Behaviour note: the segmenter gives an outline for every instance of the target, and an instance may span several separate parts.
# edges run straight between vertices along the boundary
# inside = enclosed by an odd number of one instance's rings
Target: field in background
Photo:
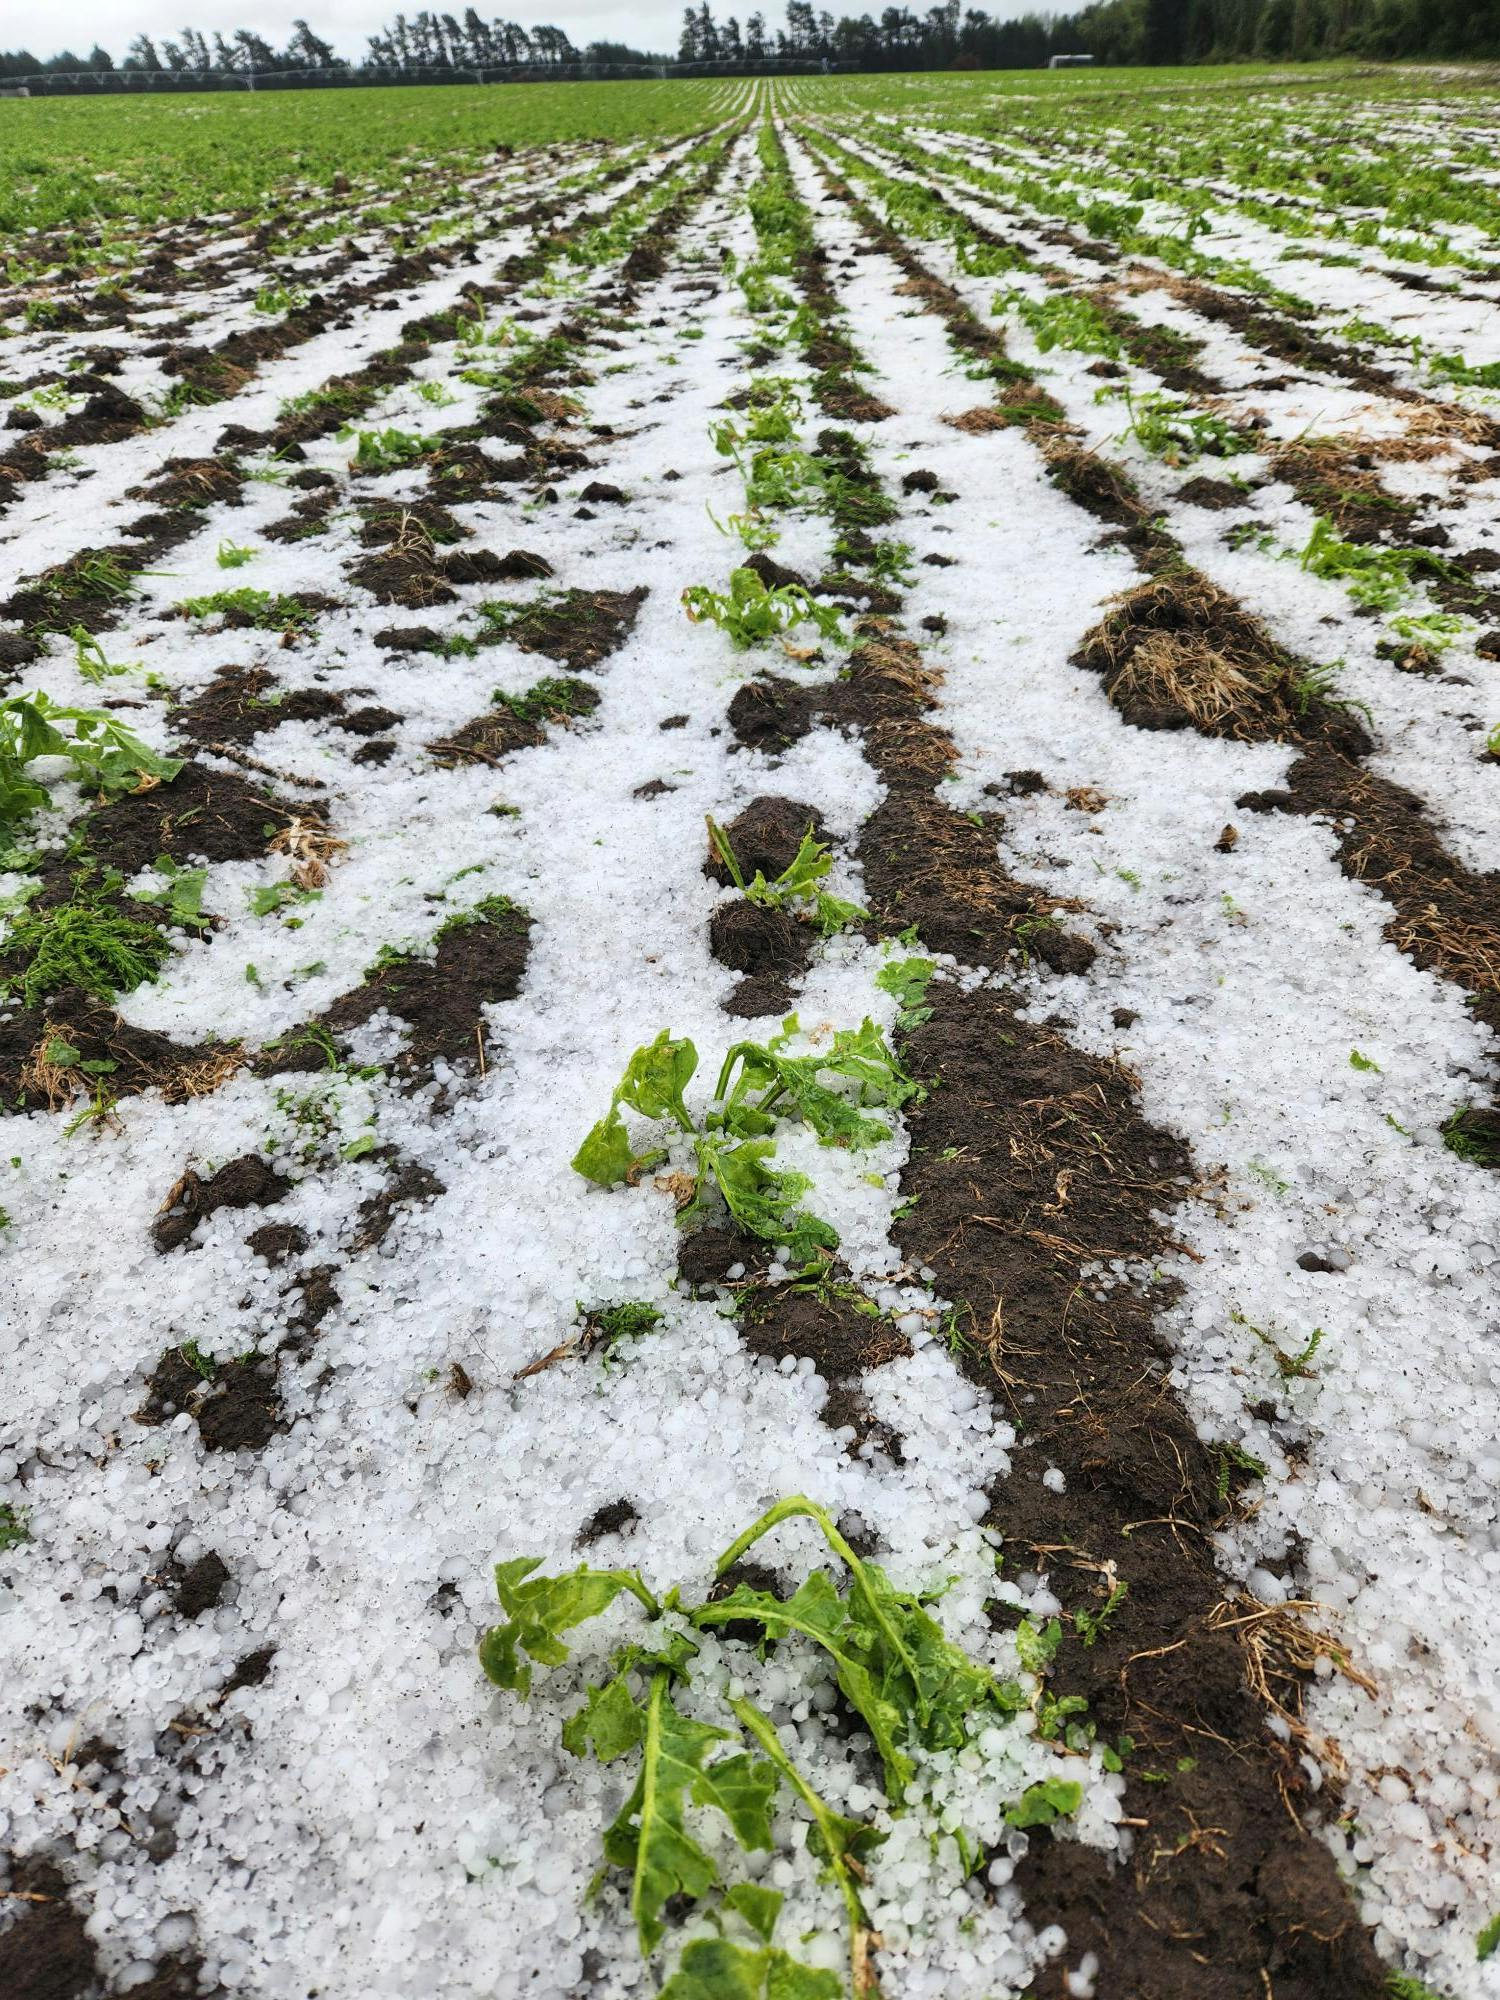
[[[1500,1027],[1500,100],[1480,72],[1307,69],[722,80],[0,104],[0,1155],[0,1270],[11,1313],[0,1442],[0,1991],[12,1995],[741,2000],[1115,2000],[1497,2000],[1500,1127],[1494,1035]]]

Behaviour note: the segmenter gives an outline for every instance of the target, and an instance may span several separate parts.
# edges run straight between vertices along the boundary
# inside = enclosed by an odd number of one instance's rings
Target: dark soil
[[[132,793],[93,809],[79,824],[84,844],[101,861],[130,877],[164,854],[181,864],[256,859],[264,855],[270,841],[291,815],[269,794],[240,777],[188,761],[174,780],[150,790]]]
[[[157,1088],[167,1103],[177,1103],[214,1088],[239,1065],[235,1053],[224,1044],[182,1045],[159,1033],[122,1022],[111,1006],[70,988],[50,996],[42,1006],[30,1010],[16,1004],[0,1012],[0,1104],[16,1109],[48,1102],[46,1094],[28,1081],[26,1073],[47,1036],[58,1033],[79,1050],[80,1063],[111,1062],[116,1067],[109,1073],[110,1088],[119,1097]]]
[[[21,1918],[0,1933],[0,1992],[9,2000],[81,2000],[98,1990],[99,1969],[83,1918],[69,1902],[65,1883],[55,1868],[46,1864],[24,1864],[13,1872],[9,1886],[16,1895],[41,1899],[20,1903]]]
[[[172,1578],[170,1586],[179,1615],[193,1620],[218,1605],[231,1573],[220,1557],[214,1551],[208,1551],[189,1565],[176,1571]]]
[[[335,1001],[322,1018],[323,1025],[337,1037],[366,1022],[375,1012],[386,1008],[411,1030],[396,1067],[401,1075],[415,1079],[427,1076],[438,1059],[467,1072],[481,1067],[482,1008],[515,998],[528,959],[531,919],[517,910],[502,920],[485,919],[452,927],[439,938],[433,959],[397,958],[375,970],[361,987]],[[321,1067],[322,1057],[313,1051],[314,1062]]]
[[[206,1379],[186,1360],[181,1347],[166,1348],[147,1381],[145,1397],[134,1419],[147,1427],[164,1423],[180,1411],[187,1411],[197,1423],[204,1448],[215,1451],[260,1450],[284,1427],[275,1355],[249,1354],[218,1365],[211,1379]]]
[[[1246,507],[1251,504],[1250,496],[1230,481],[1216,479],[1203,475],[1197,475],[1183,484],[1178,490],[1177,497],[1180,501],[1209,510],[1223,511]]]
[[[205,1181],[189,1169],[174,1188],[171,1201],[157,1216],[150,1231],[156,1251],[164,1253],[190,1243],[198,1221],[224,1208],[264,1207],[283,1199],[291,1191],[292,1183],[275,1172],[258,1154],[247,1154],[226,1164]]]
[[[1134,1862],[1122,1870],[1075,1844],[1036,1834],[1018,1876],[1032,1922],[1066,1927],[1070,1952],[1038,1975],[1038,1995],[1063,1996],[1065,1971],[1087,1950],[1099,1955],[1099,1991],[1146,2000],[1375,1999],[1383,1977],[1327,1850],[1288,1813],[1310,1797],[1295,1750],[1268,1737],[1237,1640],[1207,1624],[1224,1593],[1207,1538],[1223,1513],[1216,1462],[1177,1403],[1166,1378],[1169,1355],[1152,1322],[1165,1290],[1118,1285],[1103,1295],[1081,1278],[1085,1264],[1118,1256],[1148,1263],[1166,1244],[1156,1215],[1181,1201],[1190,1163],[1178,1140],[1144,1123],[1125,1072],[1016,1017],[1002,997],[936,985],[926,995],[934,1014],[905,1045],[912,1073],[942,1083],[908,1113],[913,1145],[896,1232],[904,1257],[936,1272],[936,1290],[958,1304],[967,1372],[1008,1408],[1022,1435],[1011,1474],[992,1489],[988,1524],[1002,1532],[1007,1566],[1045,1570],[1067,1609],[1099,1610],[1104,1563],[1130,1590],[1095,1646],[1066,1635],[1049,1680],[1054,1695],[1080,1694],[1102,1739],[1129,1733],[1127,1810],[1136,1821]],[[1063,1471],[1067,1490],[1054,1495],[1039,1477],[1051,1465]],[[1169,1773],[1167,1784],[1144,1782],[1146,1771]]]
[[[817,839],[826,842],[827,834],[821,814],[815,807],[780,796],[766,795],[756,798],[722,828],[745,881],[750,882],[758,872],[771,882],[784,873],[794,859],[809,828]],[[733,877],[710,840],[705,872],[722,885],[729,886]]]
[[[405,1209],[431,1200],[445,1191],[445,1184],[419,1162],[409,1159],[398,1163],[390,1181],[377,1195],[363,1199],[359,1205],[356,1232],[350,1246],[355,1253],[370,1249],[383,1242]]]
[[[709,923],[710,948],[716,960],[744,976],[720,1003],[726,1013],[744,1019],[783,1014],[793,1005],[795,986],[805,971],[817,940],[814,928],[779,909],[757,906],[737,896],[715,908]]]
[[[1412,792],[1325,748],[1301,756],[1288,772],[1286,793],[1271,802],[1285,809],[1326,819],[1337,829],[1337,859],[1344,872],[1379,893],[1394,909],[1384,935],[1419,966],[1455,983],[1474,996],[1473,1014],[1491,1029],[1500,1030],[1500,873],[1471,871],[1442,845],[1425,804]]]
[[[286,721],[317,721],[340,713],[343,698],[331,691],[317,688],[283,690],[273,674],[264,667],[224,667],[203,691],[173,711],[172,722],[175,733],[206,746],[221,743],[244,745]]]
[[[750,1293],[742,1302],[738,1319],[743,1343],[753,1352],[777,1361],[786,1356],[809,1357],[829,1385],[858,1382],[865,1372],[911,1354],[910,1342],[887,1319],[858,1309],[853,1299],[864,1295],[842,1296],[837,1290],[805,1291],[784,1285]]]
[[[569,590],[518,611],[504,633],[505,639],[523,652],[540,654],[578,671],[591,669],[619,648],[630,634],[646,594],[644,585],[628,592]]]
[[[575,1545],[582,1547],[590,1546],[606,1536],[624,1533],[640,1519],[638,1511],[628,1499],[622,1498],[599,1507],[575,1536]]]
[[[496,707],[462,727],[450,737],[436,740],[426,747],[440,764],[479,763],[497,765],[517,750],[534,747],[544,740],[548,726],[566,726],[581,713],[591,713],[598,705],[601,696],[588,683],[566,678],[563,683],[567,704],[539,719],[524,718],[509,707]]]

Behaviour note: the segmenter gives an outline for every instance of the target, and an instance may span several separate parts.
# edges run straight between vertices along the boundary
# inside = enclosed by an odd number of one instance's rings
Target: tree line
[[[1500,0],[1096,0],[1075,13],[1051,16],[1033,12],[1008,21],[952,0],[918,15],[905,6],[838,18],[807,0],[788,0],[783,26],[770,28],[762,12],[716,20],[709,0],[685,8],[676,59],[619,42],[594,41],[579,50],[560,27],[484,19],[476,12],[399,14],[350,61],[300,19],[280,51],[251,29],[206,35],[190,27],[169,38],[137,37],[119,64],[97,45],[85,58],[65,51],[42,62],[26,49],[0,54],[0,82],[40,77],[43,91],[129,88],[173,80],[199,87],[242,87],[249,78],[323,83],[463,80],[477,71],[596,72],[615,67],[692,65],[696,71],[731,73],[773,62],[867,70],[1011,69],[1044,66],[1053,55],[1089,54],[1102,64],[1125,65],[1333,58],[1500,58]],[[71,81],[89,71],[97,81]]]

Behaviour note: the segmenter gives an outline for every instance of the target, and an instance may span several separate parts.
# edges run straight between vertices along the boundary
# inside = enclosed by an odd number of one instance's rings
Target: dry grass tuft
[[[347,850],[348,843],[332,834],[324,822],[309,816],[297,815],[270,841],[270,851],[286,854],[293,863],[291,879],[299,889],[321,888],[328,879],[328,863],[338,854]]]
[[[1327,727],[1328,712],[1309,681],[1307,668],[1273,641],[1261,625],[1222,590],[1195,572],[1156,576],[1121,596],[1085,640],[1074,662],[1102,675],[1110,701],[1128,721],[1145,728],[1193,727],[1203,733],[1247,741],[1297,739]],[[1350,731],[1358,726],[1343,718]]]
[[[992,406],[982,406],[956,414],[945,414],[941,420],[951,427],[968,434],[982,434],[1010,428],[1005,418]]]
[[[1326,1607],[1308,1600],[1292,1600],[1277,1606],[1265,1606],[1244,1599],[1219,1603],[1209,1615],[1210,1630],[1232,1632],[1243,1649],[1247,1685],[1260,1703],[1284,1722],[1294,1743],[1308,1750],[1337,1784],[1347,1775],[1347,1764],[1335,1740],[1313,1735],[1304,1719],[1304,1691],[1322,1659],[1330,1662],[1334,1670],[1373,1697],[1379,1692],[1375,1681],[1355,1665],[1344,1647],[1307,1620],[1326,1615]]]

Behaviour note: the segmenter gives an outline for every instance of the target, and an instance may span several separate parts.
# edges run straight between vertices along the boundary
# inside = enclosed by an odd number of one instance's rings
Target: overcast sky
[[[363,53],[367,36],[386,24],[399,10],[413,16],[425,5],[463,17],[463,0],[304,0],[247,0],[238,5],[232,0],[75,0],[64,9],[47,0],[0,0],[0,48],[26,48],[44,60],[64,45],[83,57],[96,40],[120,61],[137,32],[173,38],[185,21],[209,34],[243,27],[256,31],[279,48],[288,38],[294,18],[302,16],[345,57]],[[629,7],[604,0],[524,0],[473,0],[482,18],[514,18],[528,27],[545,22],[564,28],[577,46],[594,39],[611,39],[670,52],[676,48],[682,13],[681,0],[633,0]],[[720,0],[713,10],[720,18],[737,11],[741,21],[756,8],[753,0],[737,9],[731,0]],[[780,0],[761,7],[769,22],[781,23]]]

